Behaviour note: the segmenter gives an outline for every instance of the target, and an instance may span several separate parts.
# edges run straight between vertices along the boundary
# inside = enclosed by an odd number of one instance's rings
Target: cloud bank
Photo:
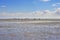
[[[57,9],[53,11],[47,10],[40,11],[36,11],[29,13],[2,13],[1,12],[0,17],[5,18],[60,18],[60,8],[57,8]]]

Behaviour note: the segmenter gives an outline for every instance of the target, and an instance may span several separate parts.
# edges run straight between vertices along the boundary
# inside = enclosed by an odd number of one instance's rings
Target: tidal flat
[[[27,23],[13,22],[0,22],[0,40],[60,40],[60,22],[55,22],[41,23]]]

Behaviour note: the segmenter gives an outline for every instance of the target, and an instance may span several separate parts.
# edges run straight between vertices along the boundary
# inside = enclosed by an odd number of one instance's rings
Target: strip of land
[[[0,22],[13,22],[24,23],[49,23],[56,22],[54,23],[59,22],[60,22],[60,19],[0,19]]]

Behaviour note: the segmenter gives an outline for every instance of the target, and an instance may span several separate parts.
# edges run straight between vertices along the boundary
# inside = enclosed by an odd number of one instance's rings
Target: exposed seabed
[[[24,23],[26,22],[22,23],[24,22],[20,23],[22,22],[0,22],[0,40],[60,40],[60,22],[43,22],[45,23],[41,22],[37,23],[39,22],[31,22],[33,23],[29,22]]]

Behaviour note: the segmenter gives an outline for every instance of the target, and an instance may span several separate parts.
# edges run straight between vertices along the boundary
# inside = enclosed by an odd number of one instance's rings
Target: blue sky
[[[44,10],[54,11],[60,8],[60,0],[0,0],[0,14],[1,14],[5,12],[11,15],[12,14],[16,15],[13,13],[18,13],[17,16],[20,12],[20,15],[23,14],[29,13],[27,14],[31,13],[30,14],[34,12],[35,13],[37,11],[46,11]],[[8,14],[7,18],[9,16]],[[27,15],[26,14],[26,16],[27,16]],[[42,17],[43,17],[43,16],[42,15]]]
[[[5,5],[6,7],[6,11],[9,12],[29,12],[39,10],[47,10],[45,9],[53,10],[54,8],[53,9],[52,4],[59,3],[60,1],[60,0],[52,0],[48,1],[36,0],[0,0],[0,6]]]

